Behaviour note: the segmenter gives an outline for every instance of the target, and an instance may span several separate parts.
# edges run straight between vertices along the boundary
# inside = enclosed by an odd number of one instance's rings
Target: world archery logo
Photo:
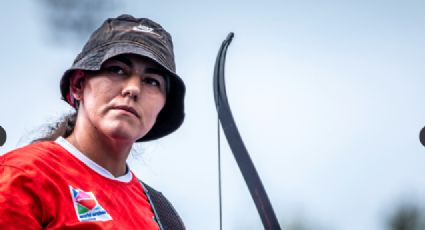
[[[69,186],[75,210],[78,218],[80,222],[91,221],[105,221],[112,220],[112,218],[109,214],[98,202],[92,192],[86,192],[79,189],[75,189],[71,186]]]

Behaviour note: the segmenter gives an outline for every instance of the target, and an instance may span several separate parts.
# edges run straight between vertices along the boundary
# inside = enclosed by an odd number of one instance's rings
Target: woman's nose
[[[126,79],[123,90],[122,95],[125,97],[129,97],[136,101],[137,101],[140,96],[141,88],[141,80],[139,76],[135,75],[132,76]]]

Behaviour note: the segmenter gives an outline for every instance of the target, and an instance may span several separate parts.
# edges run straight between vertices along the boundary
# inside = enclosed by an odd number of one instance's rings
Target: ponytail
[[[43,141],[53,141],[57,139],[58,137],[62,137],[65,138],[71,135],[74,129],[76,121],[77,116],[77,112],[76,111],[65,115],[57,122],[53,124],[48,125],[46,128],[47,129],[42,137],[36,139],[31,142],[33,143]]]

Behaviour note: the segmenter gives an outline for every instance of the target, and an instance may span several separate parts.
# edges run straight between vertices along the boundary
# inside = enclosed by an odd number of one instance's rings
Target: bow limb
[[[218,53],[215,65],[213,81],[214,89],[214,97],[218,115],[221,125],[231,149],[253,199],[265,229],[269,230],[279,230],[281,229],[269,199],[259,176],[244,144],[238,130],[232,114],[230,108],[227,98],[224,79],[224,71],[227,49],[234,36],[232,32],[227,37],[223,42]]]

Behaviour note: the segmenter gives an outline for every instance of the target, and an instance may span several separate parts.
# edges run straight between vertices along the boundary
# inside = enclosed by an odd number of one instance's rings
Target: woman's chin
[[[135,127],[110,127],[105,130],[105,132],[106,136],[110,137],[112,139],[122,142],[128,142],[133,143],[142,137],[146,134],[146,132],[142,132],[139,128],[139,130],[135,130]]]

